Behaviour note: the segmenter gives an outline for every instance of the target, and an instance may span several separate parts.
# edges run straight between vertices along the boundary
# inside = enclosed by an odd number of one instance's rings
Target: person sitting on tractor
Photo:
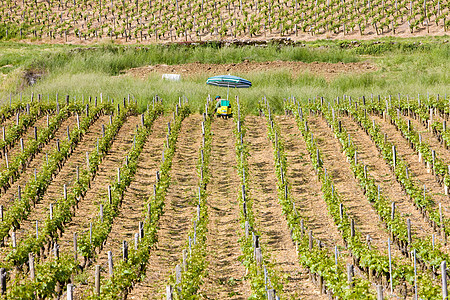
[[[229,101],[221,98],[220,96],[216,96],[215,100],[216,99],[217,100],[214,112],[217,117],[221,117],[226,119],[233,116],[232,115],[231,105]]]
[[[215,98],[216,102],[215,109],[214,108],[214,113],[218,112],[217,111],[221,106],[221,96],[217,95]]]

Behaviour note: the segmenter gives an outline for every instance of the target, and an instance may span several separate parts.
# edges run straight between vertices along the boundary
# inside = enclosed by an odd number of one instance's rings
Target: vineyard
[[[0,38],[32,39],[50,42],[78,42],[114,39],[126,42],[185,42],[239,38],[254,39],[264,39],[286,37],[293,39],[306,39],[350,36],[355,37],[386,35],[404,35],[426,34],[443,35],[450,29],[450,3],[444,0],[317,0],[313,1],[291,0],[268,1],[264,0],[185,0],[165,1],[113,0],[109,1],[75,0],[34,0],[10,1],[2,0],[0,6]]]
[[[283,100],[284,114],[276,114],[265,97],[250,115],[241,114],[243,103],[237,96],[233,101],[234,119],[218,119],[213,116],[213,103],[208,96],[200,113],[193,111],[187,98],[181,96],[174,108],[168,109],[163,100],[155,95],[144,111],[138,109],[137,101],[129,97],[117,102],[101,97],[42,99],[41,95],[24,101],[14,101],[1,107],[0,222],[0,290],[2,299],[40,299],[62,297],[69,299],[226,299],[327,299],[363,299],[406,298],[441,299],[447,295],[450,223],[450,131],[449,126],[450,106],[446,95],[372,95],[355,98],[350,97],[298,99],[292,96]]]

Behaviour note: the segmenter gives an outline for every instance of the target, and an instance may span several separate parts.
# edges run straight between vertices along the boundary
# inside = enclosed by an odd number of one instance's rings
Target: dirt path
[[[42,165],[46,163],[46,153],[51,153],[56,147],[56,140],[58,139],[62,140],[67,137],[67,127],[68,125],[71,131],[76,125],[76,116],[71,116],[63,122],[54,135],[53,139],[42,148],[39,154],[36,155],[27,168],[25,172],[21,174],[20,178],[4,193],[0,197],[0,205],[4,205],[7,209],[13,202],[18,190],[18,186],[24,187],[28,181],[34,174],[34,169],[37,169],[38,173]]]
[[[409,196],[402,190],[400,183],[397,182],[393,173],[377,149],[375,143],[371,141],[370,137],[349,117],[341,117],[342,124],[346,128],[358,150],[358,159],[368,166],[368,171],[375,180],[376,184],[380,185],[383,194],[391,201],[395,202],[396,208],[405,219],[410,217],[413,234],[416,234],[420,238],[424,238],[430,236],[433,232],[432,228],[426,223],[418,210],[414,207],[413,203],[409,200]]]
[[[69,158],[66,162],[61,170],[53,179],[47,189],[43,198],[32,211],[27,220],[23,221],[21,225],[21,232],[24,233],[19,235],[19,239],[25,236],[29,233],[35,231],[35,221],[38,220],[44,221],[48,216],[50,203],[55,203],[64,196],[64,184],[66,184],[68,190],[72,186],[76,179],[76,166],[80,166],[80,170],[86,161],[86,152],[90,152],[94,150],[96,146],[97,138],[101,138],[102,124],[106,125],[109,120],[109,116],[101,116],[95,123],[91,125],[86,133]]]
[[[371,238],[371,244],[376,246],[382,253],[387,251],[387,242],[389,235],[385,232],[383,223],[382,225],[377,214],[365,197],[362,190],[353,176],[350,166],[341,150],[341,147],[322,117],[313,116],[309,118],[310,127],[313,134],[321,151],[325,167],[332,178],[336,188],[342,197],[343,202],[347,209],[348,214],[355,220],[356,228],[365,236],[369,234]],[[395,255],[401,255],[397,250]]]
[[[373,116],[376,122],[381,125],[381,131],[386,134],[387,132],[388,140],[394,143],[398,154],[408,163],[409,167],[410,176],[422,186],[425,185],[428,193],[429,193],[435,202],[437,210],[438,203],[442,203],[443,210],[442,210],[445,217],[450,218],[450,198],[444,194],[443,188],[436,181],[431,173],[428,173],[426,168],[423,163],[418,161],[418,155],[414,150],[410,148],[409,143],[393,125],[379,117]]]
[[[211,64],[198,62],[175,65],[170,65],[160,64],[134,68],[127,70],[126,74],[144,79],[153,74],[175,73],[179,74],[183,77],[197,77],[201,74],[210,76],[229,73],[235,74],[244,73],[265,72],[277,70],[287,72],[296,77],[307,72],[309,72],[323,76],[329,80],[341,74],[352,73],[363,73],[377,71],[377,66],[369,62],[343,63],[334,63],[320,62],[306,63],[298,61],[279,61],[254,62],[246,61],[238,63],[222,64]]]
[[[175,267],[179,262],[182,254],[182,250],[185,245],[188,238],[187,234],[192,225],[191,221],[196,211],[196,206],[198,179],[196,168],[198,160],[201,141],[201,115],[196,114],[190,116],[183,121],[177,144],[177,149],[173,159],[172,169],[170,173],[171,179],[170,187],[166,196],[164,211],[160,219],[160,225],[158,231],[158,243],[157,248],[151,253],[147,267],[145,279],[135,286],[127,299],[165,299],[165,287],[170,275],[174,273]]]
[[[239,176],[235,168],[237,164],[236,160],[233,128],[234,124],[232,120],[215,119],[212,123],[211,130],[213,134],[210,164],[211,180],[207,188],[208,200],[208,211],[209,219],[207,239],[208,265],[208,274],[200,293],[204,299],[247,299],[251,293],[249,282],[244,279],[246,269],[239,260],[239,256],[242,255],[239,242],[240,233],[242,229],[239,223],[239,209],[238,197],[240,190],[240,183]]]
[[[291,239],[288,226],[277,198],[277,182],[272,147],[267,135],[265,118],[250,116],[245,119],[248,129],[247,140],[249,144],[250,189],[252,193],[254,201],[253,208],[256,220],[257,226],[261,233],[261,243],[268,252],[263,254],[269,255],[275,264],[275,268],[286,280],[280,293],[283,298],[301,299],[317,299],[324,298],[310,280],[305,270],[300,267],[297,256],[295,247]]]
[[[295,200],[296,207],[300,214],[308,219],[304,220],[308,226],[313,232],[315,237],[325,244],[327,247],[332,248],[336,245],[344,247],[344,243],[342,237],[328,211],[327,205],[323,198],[323,194],[320,188],[320,184],[317,180],[314,169],[309,161],[309,154],[302,136],[293,117],[278,116],[277,123],[280,127],[281,131],[281,137],[284,141],[285,151],[288,162],[287,174],[291,187],[291,191],[292,195]]]
[[[59,241],[61,253],[68,253],[73,250],[73,233],[85,231],[89,228],[89,223],[94,217],[98,215],[98,211],[99,203],[105,199],[107,194],[107,186],[116,179],[117,168],[122,166],[126,156],[132,146],[136,127],[140,122],[140,117],[134,116],[129,116],[118,132],[107,155],[100,164],[96,175],[94,179],[91,183],[91,187],[87,192],[84,198],[79,202],[76,214],[67,226],[63,235]]]
[[[36,126],[38,130],[38,136],[39,134],[39,130],[40,128],[44,128],[44,126],[47,126],[47,117],[46,116],[39,118],[34,124],[34,125],[29,127],[26,132],[22,135],[24,147],[24,149],[26,149],[30,140],[34,140],[34,126]],[[17,154],[20,154],[21,150],[20,143],[20,139],[18,139],[14,144],[10,150],[8,152],[8,158],[9,162],[12,162],[15,158]],[[3,158],[0,163],[0,172],[6,169],[6,160]],[[50,119],[54,116],[49,116]],[[0,135],[1,133],[1,128],[0,130]]]

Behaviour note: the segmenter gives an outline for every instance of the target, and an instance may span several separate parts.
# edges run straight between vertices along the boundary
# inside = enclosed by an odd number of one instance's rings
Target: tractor
[[[230,117],[232,117],[232,112],[231,105],[229,100],[218,99],[217,102],[216,106],[215,113],[217,117],[221,117],[226,119]]]

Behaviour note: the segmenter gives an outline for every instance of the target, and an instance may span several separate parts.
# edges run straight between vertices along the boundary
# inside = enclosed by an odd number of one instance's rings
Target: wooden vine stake
[[[134,238],[135,245],[135,249],[136,251],[138,250],[139,240],[139,233],[135,233]]]
[[[440,202],[439,205],[439,210],[440,226],[441,234],[443,237],[445,245],[446,243],[446,237],[445,226],[443,220],[442,208],[442,204]]]
[[[113,256],[111,251],[109,251],[107,252],[108,256],[108,261],[109,275],[111,279],[113,276]]]
[[[388,247],[389,265],[389,279],[391,295],[393,292],[393,287],[392,270],[392,260],[391,249],[391,245],[390,238],[388,238]]]
[[[381,300],[385,299],[383,297],[383,286],[381,285],[376,285],[377,295],[377,300]]]
[[[73,284],[68,284],[67,287],[67,300],[73,300]]]
[[[256,247],[258,248],[255,248],[255,257],[257,265],[260,267],[262,263],[262,252],[260,247]]]
[[[123,241],[123,261],[126,262],[128,261],[128,245],[127,241]]]
[[[442,286],[442,299],[448,299],[447,279],[446,262],[446,261],[442,261],[441,264],[441,268]]]
[[[354,267],[353,265],[348,263],[347,266],[347,278],[349,285],[350,289],[351,288],[354,286],[353,281],[354,271]]]
[[[411,228],[411,221],[409,217],[407,220],[407,233],[408,241],[408,245],[411,245],[412,243]]]
[[[355,235],[355,226],[354,219],[351,219],[351,237],[354,237]]]
[[[78,233],[74,232],[73,237],[74,258],[76,260],[78,259],[77,254],[77,234]]]
[[[397,155],[395,146],[393,144],[392,148],[393,162],[393,166],[394,170],[395,170],[397,162]]]
[[[416,253],[416,249],[414,249],[413,252],[414,270],[414,299],[418,299],[418,295],[417,280],[417,264]]]
[[[0,268],[0,287],[1,293],[2,295],[6,295],[6,288],[7,276],[6,269],[4,268]]]
[[[32,252],[30,252],[29,255],[29,272],[30,278],[31,280],[35,280],[35,273],[34,260],[34,256]]]
[[[445,183],[444,181],[444,191],[445,195],[447,195],[448,197],[449,193],[449,188]],[[450,174],[450,165],[448,165],[447,168],[447,173]]]
[[[181,267],[178,263],[175,268],[176,282],[177,285],[181,284],[181,277],[182,279],[181,272]]]
[[[173,287],[171,285],[167,285],[166,288],[166,300],[173,300]]]
[[[391,220],[394,220],[395,218],[395,202],[392,202],[391,207]]]
[[[144,237],[144,223],[141,221],[140,220],[138,224],[139,234],[139,239],[143,239]]]

